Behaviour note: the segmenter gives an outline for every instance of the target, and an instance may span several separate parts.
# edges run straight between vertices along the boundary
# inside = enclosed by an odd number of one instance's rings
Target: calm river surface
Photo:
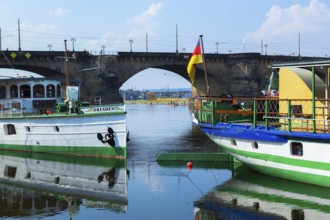
[[[24,167],[33,170],[37,170],[40,176],[46,183],[48,179],[55,180],[47,173],[62,169],[61,179],[54,177],[59,186],[64,181],[64,187],[58,187],[51,182],[50,186],[41,182],[37,182],[33,185],[26,186],[4,183],[0,183],[0,218],[47,219],[133,219],[137,220],[150,219],[181,219],[203,219],[207,220],[228,219],[330,219],[330,193],[329,189],[322,188],[280,180],[259,175],[248,170],[243,166],[233,166],[228,163],[195,163],[191,171],[187,169],[186,162],[179,164],[157,163],[156,158],[160,153],[177,152],[219,152],[218,148],[191,123],[191,112],[187,106],[151,105],[127,105],[127,124],[130,135],[127,152],[128,156],[126,163],[121,163],[97,160],[80,162],[65,158],[51,158],[29,158],[21,157],[17,159],[11,155],[2,155],[1,162]],[[7,175],[11,175],[9,166]],[[230,170],[234,167],[235,171]]]

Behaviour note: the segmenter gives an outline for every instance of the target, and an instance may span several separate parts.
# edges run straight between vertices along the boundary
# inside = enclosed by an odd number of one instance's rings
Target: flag
[[[196,64],[198,64],[203,63],[203,59],[202,57],[200,45],[200,41],[199,40],[194,50],[191,58],[187,67],[187,71],[193,85],[194,82],[196,69]]]

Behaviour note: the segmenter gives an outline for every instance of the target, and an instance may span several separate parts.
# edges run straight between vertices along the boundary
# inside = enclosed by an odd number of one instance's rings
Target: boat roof
[[[293,62],[277,63],[273,63],[272,65],[272,69],[276,69],[286,67],[299,67],[303,68],[312,67],[319,67],[330,66],[330,59],[325,59],[327,60],[313,60],[309,61]]]
[[[63,85],[66,84],[66,81],[64,77],[62,78],[58,78],[34,77],[16,77],[4,78],[0,77],[0,83],[3,82],[15,82],[36,81],[44,80],[45,81],[55,81],[59,82]],[[82,81],[80,80],[72,80],[71,78],[70,82],[71,84],[76,85],[80,83]]]
[[[289,68],[297,68],[309,70],[311,73],[312,71],[313,66],[314,68],[315,74],[319,76],[323,81],[328,73],[328,69],[330,68],[330,59],[325,59],[327,60],[322,59],[324,60],[314,60],[297,62],[293,62],[277,63],[273,63],[272,65],[272,69]]]
[[[62,78],[53,78],[37,77],[0,77],[0,81],[31,81],[44,80],[61,81],[65,81],[64,77]]]

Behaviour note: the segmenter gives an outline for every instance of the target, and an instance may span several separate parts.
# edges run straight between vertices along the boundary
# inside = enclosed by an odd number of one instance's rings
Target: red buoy
[[[193,165],[193,163],[192,162],[188,162],[187,165],[187,169],[190,170],[192,169]]]

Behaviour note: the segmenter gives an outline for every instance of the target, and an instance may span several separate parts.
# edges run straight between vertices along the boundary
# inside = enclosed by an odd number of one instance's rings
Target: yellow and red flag
[[[198,40],[198,42],[194,50],[191,58],[187,67],[187,71],[189,76],[192,83],[193,84],[194,82],[196,70],[196,64],[204,63],[203,62],[203,60],[201,52],[200,44],[200,40]]]

